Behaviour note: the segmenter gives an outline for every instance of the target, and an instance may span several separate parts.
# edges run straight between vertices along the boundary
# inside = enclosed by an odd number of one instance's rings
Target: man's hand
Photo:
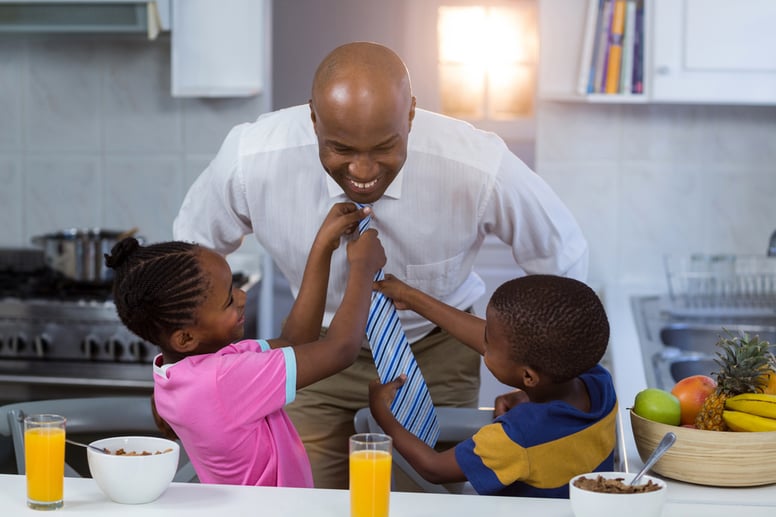
[[[518,389],[514,391],[497,396],[495,400],[494,417],[497,417],[507,412],[514,407],[522,403],[529,401],[528,395],[523,391]]]

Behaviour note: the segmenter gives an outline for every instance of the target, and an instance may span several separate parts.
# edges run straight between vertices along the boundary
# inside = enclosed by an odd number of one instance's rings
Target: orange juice
[[[376,450],[358,450],[350,453],[350,481],[351,517],[388,517],[391,476],[391,452]]]
[[[63,500],[65,429],[60,427],[38,427],[25,430],[25,454],[28,501],[45,504],[50,503],[59,503]]]

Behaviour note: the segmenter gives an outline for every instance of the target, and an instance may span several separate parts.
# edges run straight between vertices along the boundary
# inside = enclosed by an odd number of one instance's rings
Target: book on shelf
[[[597,53],[595,57],[595,61],[594,84],[591,93],[602,93],[605,91],[606,75],[606,70],[608,65],[609,45],[609,34],[611,26],[614,4],[615,0],[604,0],[601,12],[601,20],[600,29],[597,35],[598,41]]]
[[[608,52],[604,93],[610,94],[619,93],[620,91],[619,85],[620,81],[623,50],[623,38],[625,27],[626,0],[614,0],[612,19],[608,39]]]
[[[619,93],[628,94],[632,92],[634,65],[634,52],[636,21],[636,0],[627,0],[625,14],[625,23],[623,41],[622,60],[619,89]]]
[[[584,37],[580,56],[577,92],[582,95],[594,92],[595,68],[593,64],[595,56],[598,50],[598,39],[596,36],[600,31],[601,21],[601,11],[603,6],[604,0],[588,0]]]
[[[644,51],[644,0],[636,0],[635,24],[636,26],[634,33],[633,67],[632,78],[632,85],[631,92],[637,94],[642,94],[644,90],[643,87]]]

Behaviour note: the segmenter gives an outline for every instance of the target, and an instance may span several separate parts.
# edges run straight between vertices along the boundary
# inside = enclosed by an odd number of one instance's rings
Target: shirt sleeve
[[[294,399],[296,382],[296,363],[293,351],[289,348],[278,348],[265,351],[243,351],[239,353],[224,354],[219,359],[215,380],[218,387],[219,398],[222,402],[222,408],[226,413],[227,417],[236,422],[250,422],[259,420],[281,409]]]
[[[245,194],[245,187],[240,168],[239,149],[246,123],[235,127],[229,132],[215,158],[194,182],[187,193],[173,224],[173,239],[197,243],[214,249],[223,254],[228,254],[240,246],[243,236],[252,232],[250,213]]]
[[[584,282],[587,276],[589,255],[588,245],[579,225],[571,212],[545,181],[511,152],[505,152],[482,223],[488,233],[493,233],[512,248],[515,261],[526,274],[554,274],[574,278]]]

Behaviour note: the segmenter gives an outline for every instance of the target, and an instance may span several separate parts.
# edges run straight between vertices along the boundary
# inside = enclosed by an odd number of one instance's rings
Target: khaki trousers
[[[368,383],[378,376],[370,350],[362,349],[355,363],[341,372],[297,392],[296,400],[285,408],[301,437],[311,462],[315,487],[348,489],[348,437],[354,433],[353,419],[357,410],[368,406]],[[480,355],[439,329],[435,329],[432,333],[410,345],[428,386],[434,404],[438,406],[476,407],[478,402],[480,377]],[[396,475],[396,491],[416,491],[416,486],[407,479]]]

